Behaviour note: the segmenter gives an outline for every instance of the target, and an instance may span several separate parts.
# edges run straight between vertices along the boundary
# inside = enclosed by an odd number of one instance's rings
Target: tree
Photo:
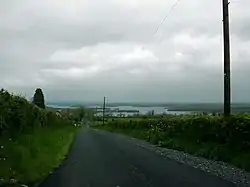
[[[39,107],[43,109],[45,109],[45,105],[44,96],[42,90],[43,89],[37,88],[34,95],[33,100],[33,104],[34,104]]]

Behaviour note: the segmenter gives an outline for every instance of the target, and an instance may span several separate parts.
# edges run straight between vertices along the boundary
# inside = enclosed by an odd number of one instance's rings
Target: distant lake
[[[47,107],[56,108],[66,109],[67,108],[78,108],[76,107],[69,106],[55,105],[46,105]]]
[[[129,106],[118,106],[114,107],[106,107],[112,110],[115,109],[119,108],[119,110],[135,110],[139,111],[140,116],[141,115],[145,115],[149,113],[150,112],[154,111],[154,114],[158,115],[161,114],[173,114],[177,115],[186,114],[190,113],[190,111],[168,111],[167,107],[153,107],[155,106],[145,107]],[[90,106],[89,108],[102,108],[102,106],[97,106],[98,105],[94,106]],[[135,113],[129,113],[123,112],[123,114],[128,115],[132,115]],[[119,113],[113,112],[114,116],[115,115]]]
[[[110,107],[108,106],[106,107],[112,110],[117,109],[124,111],[122,110],[135,110],[139,111],[140,116],[141,115],[145,115],[149,113],[150,112],[154,111],[154,114],[158,115],[163,114],[171,114],[175,115],[188,114],[192,112],[190,111],[168,111],[168,107],[164,107],[152,106],[148,107],[134,106],[120,106]],[[66,106],[58,105],[47,105],[48,107],[57,108],[78,108],[76,107]],[[95,105],[93,106],[89,106],[86,108],[93,108],[93,109],[97,108],[101,108],[104,106],[99,105]],[[133,115],[136,113],[132,113],[122,112],[122,114],[127,115],[125,116]],[[117,112],[112,112],[113,115],[116,115],[121,114]],[[101,115],[101,112],[100,113]]]
[[[223,103],[160,103],[109,103],[107,107],[110,108],[119,108],[119,110],[138,110],[140,115],[141,114],[146,114],[150,111],[154,110],[155,115],[156,114],[161,114],[165,112],[167,114],[188,114],[193,112],[198,113],[204,112],[209,113],[223,113]],[[232,103],[232,113],[250,113],[250,103]],[[59,108],[77,108],[72,106],[81,106],[81,103],[64,102],[58,103],[48,103],[47,105],[48,107]],[[90,108],[96,108],[94,107],[102,108],[102,104],[98,103],[97,104],[93,103],[89,103],[84,105],[85,107]],[[165,109],[168,108],[168,110]]]

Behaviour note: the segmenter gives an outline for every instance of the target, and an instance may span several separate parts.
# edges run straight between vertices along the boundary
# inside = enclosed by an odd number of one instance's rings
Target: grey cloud
[[[157,34],[153,35],[161,20],[175,1],[155,1],[143,0],[134,1],[130,0],[118,1],[113,0],[103,1],[77,1],[62,0],[60,4],[46,0],[42,1],[23,0],[22,3],[4,0],[0,0],[0,11],[2,15],[0,19],[0,82],[2,86],[14,92],[25,94],[30,97],[36,87],[42,87],[48,100],[52,101],[56,100],[93,101],[100,100],[104,95],[108,96],[110,101],[119,101],[206,102],[221,102],[223,97],[222,27],[221,4],[216,0],[212,0],[181,2],[159,30]],[[233,102],[250,102],[250,87],[245,86],[250,82],[249,70],[250,66],[249,60],[250,54],[249,49],[250,45],[248,1],[231,6],[232,58],[232,70]],[[143,50],[153,55],[144,57]],[[58,54],[56,61],[51,59]],[[139,47],[142,51],[134,52]]]
[[[232,28],[232,32],[234,35],[234,36],[239,38],[244,41],[249,41],[250,39],[250,20],[249,22],[250,16],[247,20],[246,18],[244,22],[242,22],[234,23],[233,27]]]

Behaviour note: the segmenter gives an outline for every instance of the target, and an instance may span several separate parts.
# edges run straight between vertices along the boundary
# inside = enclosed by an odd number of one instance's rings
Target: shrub
[[[28,102],[24,97],[18,96],[13,95],[2,89],[0,92],[0,133],[7,133],[13,136],[22,132],[32,130],[37,127],[41,127],[49,125],[55,125],[59,124],[61,125],[65,124],[69,124],[70,122],[68,118],[60,118],[53,112],[42,109],[33,104]]]
[[[249,159],[250,153],[250,115],[246,114],[238,114],[228,117],[219,116],[199,115],[165,116],[164,118],[155,116],[151,118],[150,117],[121,119],[116,118],[109,122],[104,127],[104,129],[121,132],[131,135],[135,137],[144,139],[158,145],[173,149],[184,151],[191,154],[208,158],[208,159],[224,161],[235,165],[244,169],[250,172],[250,163]]]
[[[113,128],[122,129],[130,129],[147,130],[149,140],[152,138],[161,141],[166,137],[170,138],[173,137],[178,138],[185,139],[192,142],[201,143],[211,142],[220,145],[225,145],[230,147],[233,149],[241,151],[250,150],[250,116],[246,114],[237,114],[232,116],[228,118],[224,118],[223,116],[197,116],[193,115],[173,116],[168,116],[164,118],[156,118],[148,119],[144,118],[138,119],[115,119],[109,122],[108,125]]]

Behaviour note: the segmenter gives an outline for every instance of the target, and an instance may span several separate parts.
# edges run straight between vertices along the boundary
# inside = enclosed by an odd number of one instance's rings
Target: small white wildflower
[[[15,179],[10,179],[11,184],[12,183],[16,183],[18,181]]]
[[[5,148],[3,147],[5,146],[1,146],[1,149]]]
[[[9,138],[9,142],[10,141],[13,139]]]
[[[4,162],[6,159],[7,158],[3,158]]]

